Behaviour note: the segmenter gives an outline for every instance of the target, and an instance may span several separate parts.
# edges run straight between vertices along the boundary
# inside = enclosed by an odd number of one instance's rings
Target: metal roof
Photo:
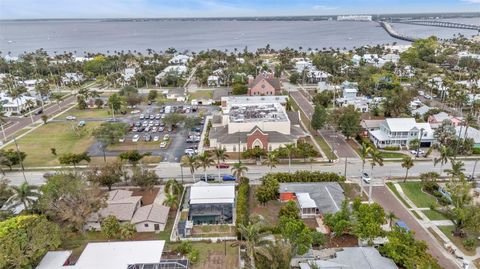
[[[190,204],[217,204],[234,203],[235,197],[235,188],[234,184],[211,184],[201,181],[194,184],[190,187]]]

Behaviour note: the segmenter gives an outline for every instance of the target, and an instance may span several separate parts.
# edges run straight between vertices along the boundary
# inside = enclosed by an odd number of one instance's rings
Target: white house
[[[191,186],[189,200],[189,214],[188,219],[195,224],[202,224],[206,223],[213,224],[230,224],[234,223],[235,199],[235,184],[211,184],[201,181],[199,181]]]
[[[170,208],[159,204],[154,202],[154,203],[149,205],[143,206],[137,209],[130,222],[135,225],[137,232],[154,232],[163,231],[167,222],[169,212]]]
[[[184,76],[188,71],[188,70],[187,66],[183,65],[172,65],[168,66],[160,73],[156,76],[155,77],[155,81],[157,85],[158,86],[163,78],[168,75],[180,76]]]
[[[129,83],[134,77],[136,73],[136,69],[134,68],[125,68],[123,74],[122,72],[123,81],[127,83]]]
[[[193,58],[186,55],[182,55],[180,54],[175,56],[169,60],[169,64],[181,65],[185,65]]]
[[[80,83],[84,81],[84,77],[83,74],[79,73],[65,73],[63,77],[62,76],[62,81],[64,84],[75,83]]]
[[[220,86],[220,77],[216,75],[210,75],[209,77],[208,75],[207,81],[207,85],[211,87],[215,86],[216,87]]]
[[[429,123],[417,123],[414,118],[389,118],[380,124],[379,129],[369,132],[369,138],[378,148],[382,148],[395,146],[404,147],[408,147],[410,142],[415,139],[420,139],[421,145],[423,147],[429,147],[433,144],[434,138],[434,132]]]
[[[188,268],[188,261],[180,259],[172,260],[162,259],[162,255],[165,244],[165,240],[148,240],[144,241],[130,241],[104,242],[88,243],[78,259],[75,263],[71,263],[69,259],[73,251],[49,251],[42,259],[36,269],[113,269],[146,268],[177,268],[179,269]]]
[[[335,100],[335,103],[342,106],[354,106],[356,110],[361,111],[359,112],[365,113],[369,111],[369,106],[372,101],[372,100],[366,97],[362,96],[357,96],[358,92],[358,88],[356,83],[352,83],[347,81],[341,84],[343,89],[342,92],[343,96]]]
[[[17,115],[22,113],[22,111],[25,111],[32,107],[36,106],[36,98],[29,96],[22,96],[18,98],[14,98],[10,97],[7,93],[3,92],[0,92],[0,97],[1,107],[3,112],[8,115],[17,114]],[[28,105],[31,103],[31,106]]]

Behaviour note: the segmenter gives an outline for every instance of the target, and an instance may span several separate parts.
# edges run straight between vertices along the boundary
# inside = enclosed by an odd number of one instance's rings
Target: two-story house
[[[390,118],[380,123],[378,130],[370,131],[369,136],[370,140],[375,144],[377,148],[393,147],[397,146],[402,147],[408,147],[410,142],[415,139],[419,139],[422,147],[429,147],[433,144],[434,138],[434,133],[429,123],[417,123],[414,118]]]

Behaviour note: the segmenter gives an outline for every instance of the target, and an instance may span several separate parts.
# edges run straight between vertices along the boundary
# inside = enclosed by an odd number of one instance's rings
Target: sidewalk
[[[462,257],[463,261],[467,262],[470,264],[468,268],[476,268],[472,261],[480,257],[478,249],[476,255],[472,256],[468,256],[463,253],[437,226],[448,226],[455,225],[449,220],[445,220],[431,221],[422,211],[430,208],[419,208],[410,200],[401,187],[398,183],[394,183],[395,188],[399,194],[411,208],[407,210],[413,215],[412,211],[416,212],[421,219],[419,219],[415,216],[414,216],[418,221],[427,231],[431,229],[446,243],[442,245],[443,248],[446,252],[446,246],[450,246],[455,252],[451,255],[459,257]]]

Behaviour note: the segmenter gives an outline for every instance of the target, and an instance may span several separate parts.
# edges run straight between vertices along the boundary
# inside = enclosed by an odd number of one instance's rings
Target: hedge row
[[[270,178],[276,179],[279,183],[300,182],[345,182],[345,177],[332,172],[306,171],[297,171],[294,173],[279,172],[277,173],[269,173],[263,176],[263,180]]]
[[[236,225],[238,231],[238,225],[242,224],[246,225],[248,221],[249,215],[249,180],[246,178],[242,178],[239,185],[238,186],[238,191],[236,199],[237,199],[236,212]]]

